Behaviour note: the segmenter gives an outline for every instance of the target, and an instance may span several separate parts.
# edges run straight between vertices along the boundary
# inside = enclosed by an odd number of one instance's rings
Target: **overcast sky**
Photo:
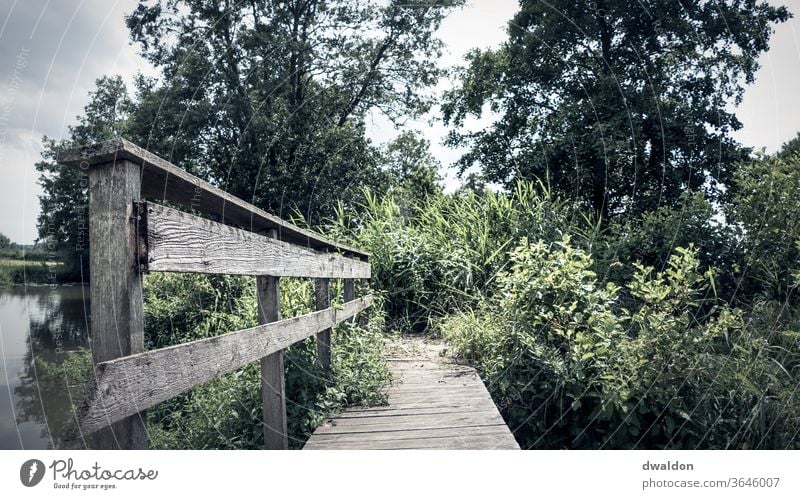
[[[104,74],[120,74],[130,82],[136,71],[151,71],[129,43],[123,17],[136,4],[136,0],[0,0],[0,214],[0,230],[14,241],[29,243],[35,239],[39,189],[33,164],[40,158],[42,136],[61,138],[85,105],[96,78]],[[772,152],[800,132],[800,20],[795,18],[777,27],[768,53],[763,56],[756,83],[747,90],[737,114],[745,127],[736,136],[742,143]],[[472,0],[471,5],[447,18],[439,33],[449,49],[442,64],[457,64],[469,48],[497,46],[504,38],[504,27],[517,8],[516,0]],[[433,144],[433,153],[447,166],[460,154],[439,145],[446,130],[436,123],[413,123],[412,127],[422,130]],[[397,133],[377,116],[371,123],[370,137],[383,142]],[[800,14],[800,0],[785,0],[784,4]],[[448,186],[456,184],[450,171]]]

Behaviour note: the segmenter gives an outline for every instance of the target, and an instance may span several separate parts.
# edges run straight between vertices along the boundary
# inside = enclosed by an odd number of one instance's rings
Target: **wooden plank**
[[[498,424],[498,418],[494,415],[479,414],[475,416],[464,416],[452,418],[441,418],[436,415],[423,416],[415,420],[409,420],[401,422],[381,422],[362,426],[358,425],[354,426],[322,425],[315,430],[314,434],[355,433],[365,433],[387,431],[398,431],[406,429],[429,429],[452,428],[466,428],[476,426],[481,426],[494,425]]]
[[[464,434],[464,430],[460,428],[436,428],[434,429],[410,429],[395,431],[363,433],[344,433],[315,435],[307,443],[305,447],[331,444],[341,442],[364,442],[385,440],[439,438],[456,437]],[[498,423],[493,425],[475,426],[470,429],[470,434],[483,436],[494,435],[510,435],[508,428],[503,424]]]
[[[484,398],[475,399],[464,401],[410,404],[395,404],[382,406],[366,407],[352,407],[346,409],[335,417],[340,418],[345,418],[351,415],[359,416],[364,415],[402,413],[421,413],[441,411],[455,411],[461,409],[468,411],[474,409],[487,409],[496,408],[493,402]]]
[[[83,169],[91,165],[128,160],[142,167],[141,194],[146,197],[174,202],[183,206],[222,217],[223,222],[236,225],[257,233],[265,233],[270,229],[276,229],[280,240],[320,250],[327,249],[366,259],[369,254],[353,247],[332,241],[316,233],[296,226],[264,211],[206,182],[150,152],[122,138],[110,140],[60,152],[56,157],[59,163]]]
[[[343,433],[320,435],[314,435],[302,449],[326,449],[333,445],[346,444],[349,449],[359,449],[362,444],[370,442],[390,442],[394,440],[421,440],[433,438],[456,438],[465,434],[464,428],[438,428],[427,430],[408,430],[366,433]],[[469,434],[471,435],[501,438],[506,435],[511,435],[506,426],[501,424],[485,426],[475,426],[469,429]]]
[[[332,253],[324,253],[212,221],[150,202],[146,206],[146,253],[148,270],[153,271],[245,275],[258,275],[308,277],[367,277],[371,274],[370,263]]]
[[[443,429],[408,430],[385,432],[378,432],[363,434],[336,434],[316,435],[305,444],[304,450],[308,449],[312,450],[333,448],[344,449],[356,449],[369,448],[370,444],[384,445],[388,448],[397,444],[392,442],[401,441],[424,441],[430,439],[453,439],[461,437],[467,433],[463,428],[445,428]],[[491,437],[499,441],[507,442],[508,437],[513,442],[513,438],[505,425],[496,425],[471,427],[467,430],[469,435],[484,437]]]
[[[404,356],[389,363],[394,381],[388,392],[388,405],[366,408],[350,408],[328,420],[314,432],[304,448],[309,449],[520,449],[474,368],[446,362],[439,357],[440,347],[423,340],[407,338],[394,350]]]
[[[393,403],[406,403],[411,401],[432,400],[432,401],[465,400],[475,398],[485,398],[486,396],[484,392],[473,387],[469,387],[464,389],[453,388],[449,390],[436,392],[428,391],[423,391],[412,393],[391,394]]]
[[[286,407],[284,359],[283,349],[261,358],[261,384],[264,448],[271,450],[288,450],[288,431]],[[280,282],[279,277],[271,276],[261,276],[256,279],[259,324],[265,324],[280,321]],[[275,229],[271,229],[268,237],[276,237]]]
[[[363,415],[359,417],[345,417],[338,416],[331,420],[336,424],[330,428],[335,428],[346,432],[348,428],[360,428],[367,430],[376,425],[403,424],[416,422],[423,425],[432,422],[443,425],[450,423],[467,423],[486,424],[498,421],[493,408],[484,407],[482,408],[441,410],[437,411],[413,411],[409,413],[377,414]],[[322,427],[328,428],[324,424]]]
[[[141,275],[137,272],[136,247],[136,215],[133,202],[140,198],[139,180],[140,168],[135,164],[125,160],[112,164],[99,164],[89,169],[90,292],[92,306],[91,335],[93,363],[99,366],[108,361],[143,351],[143,311]],[[143,449],[147,447],[145,407],[133,403],[123,418],[115,418],[105,413],[105,407],[102,403],[97,409],[96,417],[106,429],[93,435],[91,446],[97,449]],[[129,392],[124,388],[119,391],[119,396],[130,396]],[[126,377],[128,373],[122,372],[119,376]]]
[[[419,383],[414,383],[407,385],[401,383],[396,385],[391,388],[391,395],[398,397],[408,394],[445,393],[453,394],[456,393],[471,393],[473,392],[483,394],[484,388],[474,383],[458,383],[452,384],[440,383],[438,378],[431,378],[427,384]]]
[[[319,332],[316,339],[318,357],[318,361],[325,372],[329,372],[331,364],[331,329],[327,328]],[[317,310],[328,308],[330,305],[329,280],[322,278],[317,278],[315,281],[315,290],[314,294],[315,300],[315,306]]]
[[[400,438],[388,440],[380,439],[356,440],[345,440],[334,442],[327,442],[323,444],[312,444],[304,448],[308,450],[324,449],[329,450],[346,450],[356,448],[360,450],[417,450],[430,449],[453,450],[520,450],[518,445],[505,429],[505,434],[500,432],[486,435],[477,435],[469,431],[461,431],[457,434],[440,437],[433,437],[429,436],[413,438]]]
[[[400,416],[415,416],[435,414],[440,415],[467,413],[478,413],[492,410],[495,407],[484,404],[469,406],[461,406],[455,405],[447,407],[427,407],[399,409],[394,408],[389,410],[369,412],[363,411],[344,411],[336,416],[336,420],[341,426],[345,420],[350,421],[354,424],[358,421],[362,421],[368,418],[386,418]]]
[[[261,325],[255,327],[101,363],[96,366],[96,381],[79,413],[80,431],[90,433],[170,398],[200,384],[285,348],[320,331],[327,329],[369,307],[373,298],[369,296],[346,303],[340,310],[332,307],[301,316]]]

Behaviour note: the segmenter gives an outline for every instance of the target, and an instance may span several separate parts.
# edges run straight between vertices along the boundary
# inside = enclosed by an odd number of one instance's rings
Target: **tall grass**
[[[365,194],[363,204],[354,213],[339,209],[326,228],[331,235],[367,249],[371,254],[374,288],[384,299],[392,327],[402,331],[445,335],[454,353],[475,364],[514,433],[525,448],[798,448],[800,401],[795,392],[800,383],[800,336],[797,310],[787,310],[786,302],[727,303],[736,295],[742,240],[735,227],[714,221],[712,207],[700,196],[687,196],[677,209],[661,208],[631,220],[602,224],[571,204],[558,200],[539,184],[520,183],[509,193],[433,195],[408,207],[408,200]]]
[[[335,217],[325,228],[332,237],[345,240],[364,248],[371,253],[374,288],[384,296],[392,327],[403,331],[428,332],[433,321],[452,312],[473,306],[485,295],[491,293],[494,278],[508,263],[508,253],[523,237],[553,240],[568,234],[588,244],[593,240],[595,227],[590,219],[566,203],[556,200],[540,184],[518,183],[511,194],[489,192],[482,196],[471,191],[451,195],[435,195],[416,203],[412,210],[402,210],[405,202],[392,195],[379,198],[366,191],[360,209],[346,212],[340,205]]]

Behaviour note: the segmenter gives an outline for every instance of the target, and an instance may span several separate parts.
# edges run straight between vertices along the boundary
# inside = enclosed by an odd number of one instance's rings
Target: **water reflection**
[[[72,416],[71,406],[80,398],[80,364],[75,361],[75,352],[87,347],[89,304],[88,287],[67,287],[52,289],[46,287],[0,288],[0,355],[2,359],[0,382],[0,449],[38,449],[71,447],[61,440],[63,429]],[[73,358],[71,362],[64,364],[66,358]]]

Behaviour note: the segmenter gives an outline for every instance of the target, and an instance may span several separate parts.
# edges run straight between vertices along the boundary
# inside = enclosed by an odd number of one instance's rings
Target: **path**
[[[404,337],[389,344],[389,362],[394,380],[388,394],[388,405],[369,408],[351,408],[328,420],[316,430],[303,449],[520,449],[494,404],[486,388],[473,368],[455,363],[440,354],[444,347],[441,343],[413,337]]]

